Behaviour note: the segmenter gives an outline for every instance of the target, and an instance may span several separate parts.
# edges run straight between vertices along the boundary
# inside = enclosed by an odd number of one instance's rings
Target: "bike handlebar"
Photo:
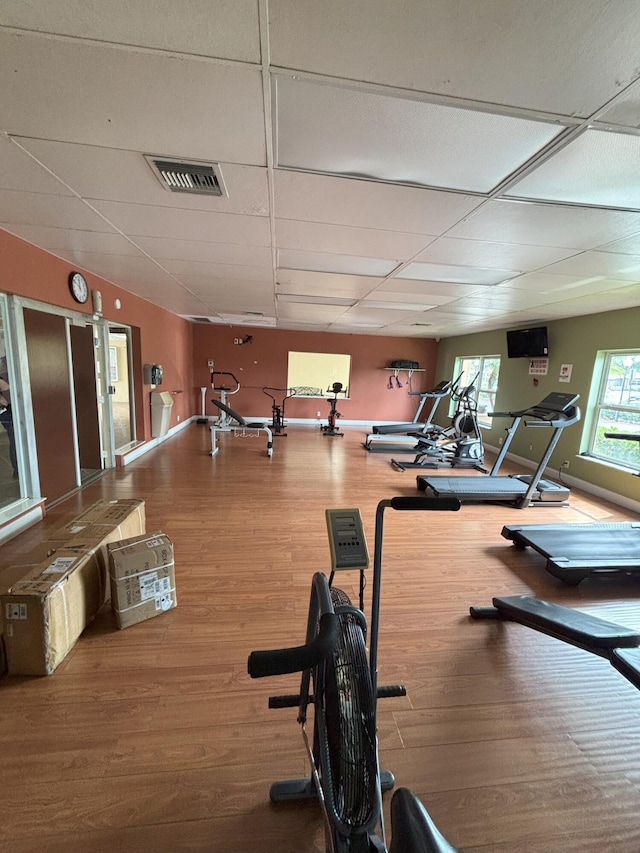
[[[312,641],[301,646],[275,650],[255,651],[250,654],[248,661],[248,673],[253,678],[257,678],[303,671],[315,667],[333,652],[339,641],[340,624],[338,616],[334,613],[325,613],[320,616],[318,632],[316,636]]]
[[[462,503],[456,498],[448,498],[409,496],[398,496],[390,499],[390,507],[395,510],[408,510],[413,511],[418,510],[441,511],[456,511],[460,509]]]

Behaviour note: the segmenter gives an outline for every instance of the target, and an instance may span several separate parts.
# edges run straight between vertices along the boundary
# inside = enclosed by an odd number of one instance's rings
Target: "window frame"
[[[495,400],[498,389],[498,383],[500,371],[502,364],[502,359],[500,354],[496,353],[495,354],[455,356],[454,365],[454,380],[465,370],[463,362],[478,360],[480,361],[479,369],[480,381],[476,387],[476,391],[474,398],[477,404],[481,394],[493,400],[492,406],[486,410],[492,412],[495,408]],[[485,362],[491,360],[497,360],[498,366],[495,388],[491,389],[483,388],[481,383],[484,373]],[[478,423],[481,427],[490,428],[492,425],[492,421],[485,412],[478,411],[477,415]],[[455,404],[453,400],[450,403],[450,409],[449,413],[451,417],[455,410]]]
[[[610,442],[612,455],[606,455],[599,444],[599,435],[600,431],[615,432],[615,423],[609,429],[601,421],[602,411],[610,411],[625,415],[631,414],[638,417],[638,421],[629,423],[630,428],[623,428],[621,432],[640,432],[640,388],[639,386],[636,405],[609,402],[606,398],[610,377],[612,359],[630,357],[640,360],[640,349],[600,350],[597,362],[600,375],[595,396],[591,403],[591,421],[586,452],[589,457],[606,464],[637,472],[640,467],[640,461],[628,461],[623,458],[623,448],[626,443]],[[626,383],[626,371],[620,390],[624,391]],[[638,361],[636,375],[640,380],[640,361]],[[628,389],[632,392],[633,373]]]

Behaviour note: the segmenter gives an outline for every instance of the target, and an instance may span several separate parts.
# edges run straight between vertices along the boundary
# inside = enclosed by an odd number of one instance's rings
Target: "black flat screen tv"
[[[526,329],[507,331],[507,346],[509,358],[538,357],[544,357],[548,356],[548,345],[547,328],[543,326]]]

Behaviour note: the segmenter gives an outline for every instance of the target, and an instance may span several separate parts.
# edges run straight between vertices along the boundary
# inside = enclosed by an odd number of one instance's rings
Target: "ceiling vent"
[[[187,318],[194,322],[199,323],[209,323],[214,322],[208,317],[189,316],[191,317]]]
[[[219,164],[175,159],[167,159],[149,155],[144,156],[162,185],[167,191],[202,195],[227,196]]]

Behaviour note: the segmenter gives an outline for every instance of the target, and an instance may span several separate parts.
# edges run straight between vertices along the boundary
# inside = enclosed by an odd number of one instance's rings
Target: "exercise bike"
[[[279,436],[286,437],[284,416],[285,408],[285,401],[295,395],[296,389],[291,389],[275,388],[268,386],[262,388],[263,393],[272,398],[272,421],[271,428],[274,436]],[[285,392],[281,399],[281,403],[277,404],[275,396],[269,393],[271,391]]]
[[[327,389],[327,393],[331,393],[335,396],[331,398],[327,398],[330,403],[330,410],[328,418],[328,423],[325,425],[321,425],[321,429],[324,435],[333,436],[343,436],[344,434],[337,429],[337,420],[342,416],[337,410],[337,404],[338,394],[342,393],[346,395],[347,389],[343,389],[342,383],[338,382],[334,382],[331,388]]]
[[[455,511],[461,507],[457,500],[422,499],[414,497],[397,497],[379,502],[376,513],[370,634],[368,640],[369,658],[367,662],[367,623],[363,610],[364,571],[369,561],[359,510],[326,510],[332,558],[331,579],[319,572],[313,575],[305,645],[286,649],[252,652],[248,661],[248,672],[253,678],[302,672],[299,694],[269,697],[269,708],[298,707],[298,717],[311,766],[311,777],[277,782],[271,787],[270,797],[273,802],[317,798],[323,810],[328,850],[334,853],[385,853],[386,849],[381,793],[394,787],[395,780],[391,772],[379,769],[376,718],[377,699],[407,694],[404,685],[377,686],[377,669],[382,553],[383,519],[385,509],[406,510]],[[389,853],[456,853],[437,829],[423,806],[408,789],[400,788],[394,793],[391,805],[392,841]],[[335,571],[345,569],[360,570],[360,607],[354,607],[344,591],[331,586]],[[313,704],[313,733],[310,740],[306,731],[308,705]]]

